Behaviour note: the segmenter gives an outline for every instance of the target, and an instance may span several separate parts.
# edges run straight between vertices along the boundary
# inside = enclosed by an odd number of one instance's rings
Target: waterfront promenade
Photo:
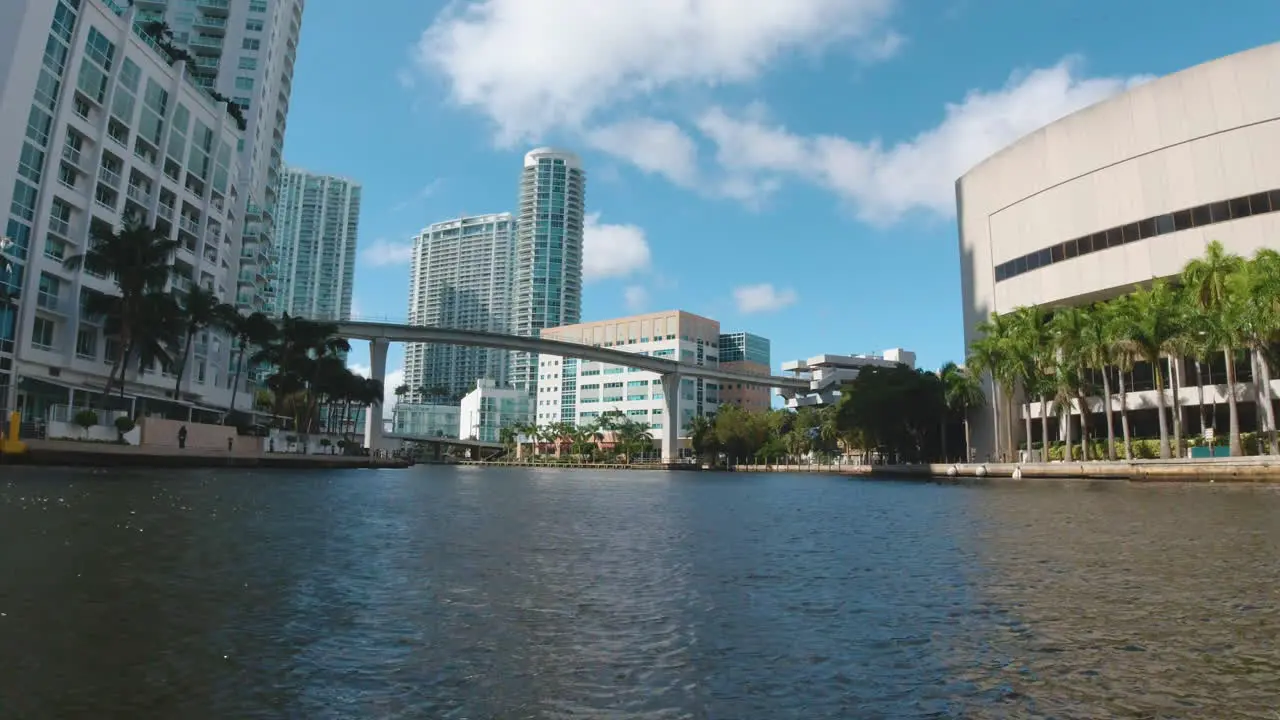
[[[25,440],[28,450],[25,454],[0,456],[0,464],[112,468],[137,467],[166,468],[194,468],[215,467],[303,469],[378,468],[405,468],[413,463],[399,458],[332,455],[309,455],[252,451],[221,451],[208,448],[193,448],[181,449],[170,446],[138,446],[58,440]]]
[[[1280,456],[1245,456],[1216,458],[1190,459],[1032,463],[943,463],[869,466],[858,470],[859,474],[904,478],[1001,478],[1026,480],[1045,479],[1073,479],[1126,480],[1138,482],[1156,482],[1179,481],[1280,483]]]

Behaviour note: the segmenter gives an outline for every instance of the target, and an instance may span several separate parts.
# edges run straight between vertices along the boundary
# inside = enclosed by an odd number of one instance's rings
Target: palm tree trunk
[[[187,364],[194,335],[189,328],[184,344],[184,349],[176,370],[176,376],[174,394],[173,396],[175,401],[179,401],[183,374]]]
[[[1107,459],[1113,462],[1116,458],[1114,424],[1114,419],[1112,405],[1112,395],[1107,368],[1105,366],[1101,369],[1103,384],[1103,403],[1105,418],[1107,437]]]
[[[1243,456],[1240,434],[1238,409],[1236,396],[1237,378],[1234,362],[1234,351],[1228,347],[1223,350],[1226,361],[1226,378],[1229,415],[1229,455],[1234,456]]]
[[[1027,392],[1024,382],[1023,392],[1026,398],[1024,417],[1026,452],[1026,458],[1029,462],[1033,449],[1033,435],[1032,420],[1030,396]]]
[[[1125,373],[1122,368],[1118,374],[1119,380],[1119,394],[1121,405],[1121,419],[1125,458],[1129,460],[1133,460],[1133,452],[1128,411],[1127,404],[1127,390],[1125,382]]]
[[[1063,423],[1064,451],[1063,455],[1064,462],[1069,462],[1073,460],[1074,450],[1072,439],[1073,435],[1072,426],[1072,413],[1069,403],[1062,411],[1060,415]]]
[[[1167,406],[1167,400],[1165,395],[1163,374],[1159,357],[1155,357],[1151,364],[1155,377],[1157,406],[1160,438],[1160,459],[1170,459],[1170,449],[1168,419],[1166,410]]]
[[[1196,378],[1198,389],[1199,419],[1199,430],[1202,437],[1207,426],[1207,419],[1204,388],[1205,384],[1205,380],[1203,376],[1203,369],[1201,361],[1198,358],[1195,362]]]
[[[1275,409],[1272,402],[1271,371],[1268,360],[1260,349],[1254,349],[1260,380],[1255,377],[1255,384],[1259,386],[1259,401],[1266,423],[1267,445],[1269,453],[1274,456],[1280,454],[1280,449],[1277,437],[1276,418]]]
[[[972,458],[970,424],[967,408],[964,418],[965,448],[965,457],[964,462],[966,463],[970,462]]]
[[[1174,356],[1168,357],[1171,393],[1172,398],[1174,445],[1174,457],[1183,457],[1183,438],[1182,407],[1180,399],[1180,392],[1181,384],[1180,380],[1181,368],[1180,362],[1175,362]]]
[[[231,388],[232,392],[228,410],[229,413],[235,411],[235,402],[237,395],[238,387],[242,369],[245,350],[243,343],[239,350],[233,382]]]
[[[1077,387],[1077,397],[1080,410],[1080,431],[1081,453],[1081,461],[1087,461],[1090,459],[1088,450],[1089,434],[1089,428],[1088,419],[1090,412],[1087,398],[1083,387]],[[1083,378],[1083,369],[1081,369],[1081,377]]]
[[[1048,411],[1048,397],[1041,396],[1040,406],[1041,432],[1042,447],[1040,453],[1040,461],[1045,463],[1049,462],[1050,443],[1049,428],[1048,422],[1049,418]]]

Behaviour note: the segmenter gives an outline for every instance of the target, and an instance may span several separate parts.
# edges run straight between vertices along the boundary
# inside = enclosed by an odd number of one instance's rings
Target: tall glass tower
[[[585,195],[585,175],[578,157],[571,152],[550,148],[538,148],[526,154],[520,183],[518,221],[514,251],[514,267],[510,331],[515,335],[539,336],[541,329],[579,323],[581,318],[583,236]],[[537,391],[537,354],[511,353],[508,380],[513,387],[532,393]]]
[[[361,195],[361,184],[344,178],[310,173],[299,168],[286,168],[281,185],[278,215],[276,268],[278,273],[273,314],[332,321],[350,319]]]
[[[511,292],[512,229],[514,222],[510,213],[455,218],[433,224],[415,237],[410,272],[408,319],[411,325],[491,332],[506,332],[510,325],[509,307]],[[427,402],[439,397],[460,397],[475,388],[477,379],[490,379],[500,386],[506,381],[508,358],[505,351],[490,348],[418,343],[409,343],[405,351],[405,381],[410,387],[408,401]]]

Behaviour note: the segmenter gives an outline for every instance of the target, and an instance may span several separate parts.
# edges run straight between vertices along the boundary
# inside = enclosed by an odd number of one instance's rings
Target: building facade
[[[1280,99],[1275,79],[1280,76],[1280,44],[1272,44],[1206,63],[1144,84],[1046,126],[987,159],[957,181],[962,293],[966,345],[978,339],[978,325],[994,314],[1005,314],[1020,306],[1071,306],[1112,298],[1154,278],[1176,276],[1188,261],[1203,254],[1209,241],[1219,240],[1229,252],[1247,256],[1264,247],[1280,248]],[[1011,453],[1021,415],[1003,411],[991,395],[972,431],[978,458]],[[1128,393],[1133,423],[1152,425],[1154,394],[1137,376],[1137,391]],[[1184,380],[1185,406],[1196,405],[1200,389],[1186,371],[1186,360],[1178,357],[1171,366]],[[1219,406],[1225,401],[1221,386],[1205,384],[1204,393]],[[1038,405],[1032,405],[1032,417],[1038,419]],[[1250,375],[1247,361],[1240,376]]]
[[[651,435],[658,439],[667,423],[679,422],[679,436],[683,438],[692,417],[713,414],[719,406],[719,383],[683,377],[678,402],[679,418],[666,418],[663,388],[659,374],[605,363],[578,360],[543,354],[538,357],[535,420],[539,426],[562,422],[578,425],[594,422],[605,413],[618,413],[649,425]],[[705,367],[719,367],[719,322],[678,310],[544,329],[542,338],[601,347],[655,357],[660,357]]]
[[[460,428],[461,409],[459,405],[398,402],[393,409],[392,432],[399,435],[428,438],[457,438]]]
[[[331,321],[350,319],[356,255],[361,193],[361,184],[344,178],[310,173],[299,168],[286,168],[283,173],[277,214],[276,255],[277,280],[273,314]]]
[[[771,354],[770,341],[760,336],[744,332],[721,334],[719,341],[720,368],[767,376],[771,374]],[[720,384],[720,404],[731,405],[754,411],[768,410],[771,406],[770,390],[768,386],[726,381]]]
[[[243,229],[236,302],[244,310],[270,312],[275,294],[277,273],[274,267],[277,193],[281,178],[284,142],[295,61],[306,0],[134,0],[139,24],[165,22],[171,30],[173,43],[186,49],[192,59],[186,64],[195,83],[228,99],[239,107],[246,124],[243,140],[238,147]]]
[[[410,272],[408,323],[418,325],[500,333],[508,332],[510,319],[514,221],[509,213],[462,217],[430,225],[415,237]],[[508,357],[504,351],[486,348],[416,343],[407,345],[405,352],[405,381],[411,388],[407,397],[411,402],[426,402],[430,396],[460,397],[473,389],[478,378],[492,379],[499,388],[507,385]]]
[[[518,221],[514,250],[514,263],[510,333],[524,336],[538,336],[544,329],[578,323],[581,318],[583,240],[585,216],[585,173],[577,155],[552,148],[538,148],[526,154],[520,183]],[[530,353],[511,353],[509,379],[512,386],[533,393],[538,385],[538,359]]]
[[[228,302],[234,299],[243,189],[234,156],[245,135],[225,106],[212,98],[183,61],[175,62],[140,29],[137,4],[129,8],[104,0],[22,0],[7,5],[0,27],[0,181],[11,195],[5,224],[0,283],[9,299],[0,301],[0,388],[6,407],[24,410],[24,416],[40,418],[55,403],[84,407],[90,395],[100,392],[121,349],[115,339],[104,334],[103,320],[84,311],[89,297],[119,293],[113,280],[62,264],[65,259],[85,253],[92,234],[121,229],[129,217],[153,226],[179,244],[169,290],[181,293],[199,285]],[[223,406],[230,400],[229,343],[207,330],[196,337],[182,386],[196,404]],[[127,405],[140,398],[166,399],[176,382],[154,362],[143,372],[127,367],[124,390]],[[244,386],[237,395],[246,407],[253,398]]]
[[[475,389],[463,397],[460,403],[458,433],[457,437],[492,443],[502,442],[502,429],[511,428],[529,422],[533,415],[533,398],[522,390],[500,387],[491,379],[482,379],[477,381]]]
[[[841,386],[855,379],[863,367],[893,367],[901,364],[914,369],[916,361],[914,352],[901,349],[891,349],[878,354],[865,354],[847,355],[825,354],[802,360],[784,362],[781,366],[782,371],[810,381],[809,391],[800,392],[785,390],[779,391],[788,408],[834,404],[839,401]]]

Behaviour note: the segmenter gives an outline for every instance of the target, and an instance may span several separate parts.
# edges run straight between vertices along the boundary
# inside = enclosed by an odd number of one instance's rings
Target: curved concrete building
[[[975,326],[990,315],[1029,305],[1077,305],[1122,294],[1141,282],[1177,274],[1188,260],[1200,255],[1211,240],[1220,240],[1230,252],[1248,256],[1262,246],[1280,247],[1280,44],[1272,44],[1206,63],[1144,84],[1050,124],[988,158],[956,182],[966,346],[976,338]],[[986,422],[975,423],[975,450],[981,460],[1004,444],[1005,424],[988,409]],[[1195,432],[1199,385],[1186,363],[1176,363],[1187,387],[1189,432]],[[1155,401],[1138,393],[1130,398],[1130,407],[1151,408]],[[1212,373],[1206,373],[1204,385],[1212,385]]]

